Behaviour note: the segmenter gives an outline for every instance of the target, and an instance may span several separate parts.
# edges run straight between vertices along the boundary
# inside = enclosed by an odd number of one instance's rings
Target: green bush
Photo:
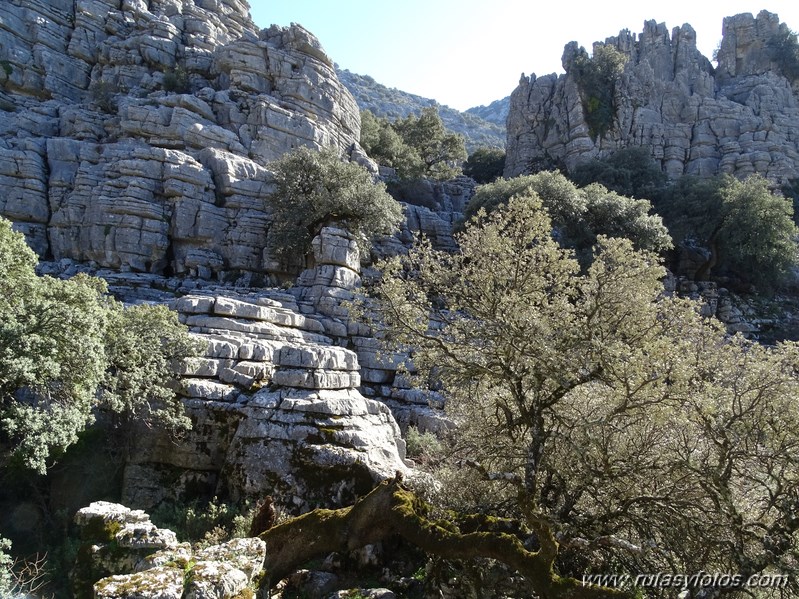
[[[743,181],[727,176],[704,179],[685,177],[675,182],[664,194],[659,206],[677,241],[697,243],[711,251],[709,258],[695,275],[699,280],[709,278],[714,270],[733,275],[742,280],[753,284],[764,291],[779,287],[794,266],[798,264],[796,237],[799,232],[793,220],[793,200],[773,193],[769,188],[769,183],[763,177],[755,175]]]
[[[419,460],[423,462],[429,462],[441,457],[444,449],[443,445],[436,435],[428,431],[420,432],[418,428],[414,426],[409,426],[406,432],[405,440],[407,447],[407,453],[408,457]]]
[[[117,95],[122,92],[121,88],[115,83],[107,81],[97,81],[90,86],[89,90],[93,101],[99,109],[108,114],[116,114],[118,109]]]
[[[201,545],[218,544],[234,538],[246,537],[255,512],[247,502],[240,504],[225,503],[215,497],[208,501],[193,500],[187,503],[173,502],[162,504],[152,512],[151,517],[156,526],[169,529],[176,533],[179,540]]]
[[[361,251],[365,251],[371,238],[380,234],[391,234],[402,220],[402,207],[387,193],[384,184],[375,182],[367,171],[359,165],[343,161],[334,149],[318,151],[300,147],[271,164],[277,186],[276,192],[268,199],[275,218],[270,233],[276,252],[282,256],[306,255],[309,251],[312,239],[325,225],[337,223],[356,235]]]
[[[581,190],[561,173],[544,171],[537,174],[498,180],[492,183],[480,186],[466,208],[465,217],[467,221],[483,209],[489,213],[508,202],[510,198],[531,192],[538,197],[551,218],[559,240],[563,246],[574,248],[582,259],[586,259],[598,236],[602,235],[632,239],[638,249],[661,251],[671,247],[671,239],[660,217],[649,213],[652,206],[647,200],[638,200],[624,197],[596,183]]]
[[[388,120],[376,117],[369,110],[361,111],[361,134],[360,143],[368,155],[381,165],[395,169],[398,180],[411,180],[421,178],[424,174],[424,165],[417,151],[406,144]]]
[[[472,178],[478,183],[482,184],[492,182],[501,177],[504,171],[506,156],[505,151],[497,148],[489,148],[483,147],[475,150],[468,158],[464,164],[463,169],[464,174]]]
[[[163,73],[163,88],[166,92],[183,94],[190,92],[189,72],[182,66],[177,66],[174,68]]]
[[[44,473],[52,459],[77,441],[79,433],[92,421],[94,408],[106,409],[172,429],[188,426],[180,400],[173,391],[173,377],[168,368],[168,361],[197,353],[199,348],[173,314],[162,307],[142,306],[127,309],[107,295],[104,281],[80,275],[66,281],[35,275],[36,257],[26,244],[23,236],[13,231],[8,221],[0,218],[0,467],[14,458],[28,468]]]
[[[771,37],[767,43],[767,47],[771,60],[775,62],[784,75],[792,82],[799,79],[799,41],[797,41],[797,33],[790,30],[783,24],[780,28],[779,32]]]
[[[592,137],[602,137],[611,129],[615,115],[615,102],[614,98],[616,83],[620,78],[627,60],[626,56],[611,45],[596,45],[592,58],[583,50],[576,55],[567,71],[574,76],[580,91],[585,118]]]
[[[445,127],[435,107],[427,107],[419,116],[411,115],[393,122],[376,117],[368,111],[363,111],[361,115],[362,124],[361,144],[368,155],[382,165],[395,168],[399,179],[410,179],[424,177],[439,180],[449,179],[461,173],[460,164],[467,156],[463,136],[449,132]]]
[[[652,199],[662,192],[667,180],[659,165],[653,160],[647,148],[633,146],[617,150],[606,159],[595,159],[578,166],[571,175],[576,184],[583,186],[593,183],[599,183],[611,190],[625,196]]]

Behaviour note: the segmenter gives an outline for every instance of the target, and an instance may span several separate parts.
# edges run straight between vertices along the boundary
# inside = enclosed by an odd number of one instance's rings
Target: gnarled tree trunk
[[[526,549],[519,538],[510,532],[512,528],[510,521],[479,516],[466,516],[455,521],[429,519],[427,505],[397,479],[384,482],[352,506],[335,510],[317,509],[264,532],[260,537],[267,543],[266,573],[261,586],[266,587],[286,576],[311,559],[332,552],[346,552],[397,534],[426,552],[448,559],[492,558],[512,567],[525,577],[534,593],[543,599],[618,599],[631,597],[626,591],[596,586],[585,586],[578,580],[558,576],[552,569],[557,547],[551,534],[540,550],[534,552]]]

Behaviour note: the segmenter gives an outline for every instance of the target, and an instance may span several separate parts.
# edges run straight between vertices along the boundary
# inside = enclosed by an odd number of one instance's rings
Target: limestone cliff
[[[314,36],[299,26],[258,30],[249,17],[247,2],[238,0],[12,0],[0,3],[0,213],[14,221],[40,255],[55,259],[69,258],[111,268],[170,274],[193,274],[208,277],[234,272],[267,273],[281,270],[268,254],[270,215],[264,199],[271,187],[266,164],[295,146],[335,146],[347,153],[358,143],[360,124],[357,104],[336,77],[333,65]]]
[[[742,14],[725,19],[717,69],[697,50],[695,31],[687,24],[668,32],[664,24],[646,21],[643,32],[637,36],[626,30],[604,41],[626,55],[626,66],[614,89],[612,122],[606,134],[592,137],[586,118],[585,105],[574,68],[574,57],[581,51],[574,42],[567,45],[563,56],[564,76],[523,77],[512,95],[508,124],[506,177],[556,167],[570,169],[587,160],[606,155],[627,146],[645,146],[670,177],[727,173],[742,176],[757,172],[779,184],[795,178],[799,162],[799,85],[790,81],[771,57],[768,46],[774,35],[787,30],[776,15],[763,11],[756,16]]]

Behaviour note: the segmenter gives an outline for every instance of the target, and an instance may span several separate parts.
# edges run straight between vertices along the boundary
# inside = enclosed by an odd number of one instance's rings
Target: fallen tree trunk
[[[351,506],[335,510],[318,509],[270,529],[259,536],[268,544],[262,588],[277,582],[313,558],[333,552],[346,552],[397,534],[424,551],[448,559],[467,560],[477,558],[495,559],[518,571],[529,583],[532,590],[542,599],[619,599],[631,597],[631,593],[618,589],[585,585],[576,579],[558,576],[552,566],[557,551],[528,551],[518,537],[502,530],[507,528],[507,521],[481,518],[482,525],[474,527],[475,519],[467,517],[464,521],[469,523],[466,533],[453,521],[428,519],[428,506],[396,479],[380,483],[374,490]]]

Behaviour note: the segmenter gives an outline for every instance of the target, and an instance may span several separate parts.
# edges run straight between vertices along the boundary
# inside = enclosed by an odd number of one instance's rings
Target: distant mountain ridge
[[[510,99],[509,97],[493,102],[488,106],[475,107],[462,112],[440,104],[435,100],[426,98],[388,87],[377,82],[370,76],[357,74],[337,68],[337,75],[339,79],[350,92],[361,110],[369,110],[377,116],[390,119],[403,118],[411,114],[419,114],[425,107],[436,106],[445,125],[448,129],[461,134],[466,138],[467,149],[470,153],[480,146],[505,148],[506,134],[505,120],[507,116]]]
[[[466,113],[472,114],[488,122],[497,124],[505,129],[510,108],[510,96],[506,96],[505,98],[491,102],[488,106],[479,106],[467,109]]]

